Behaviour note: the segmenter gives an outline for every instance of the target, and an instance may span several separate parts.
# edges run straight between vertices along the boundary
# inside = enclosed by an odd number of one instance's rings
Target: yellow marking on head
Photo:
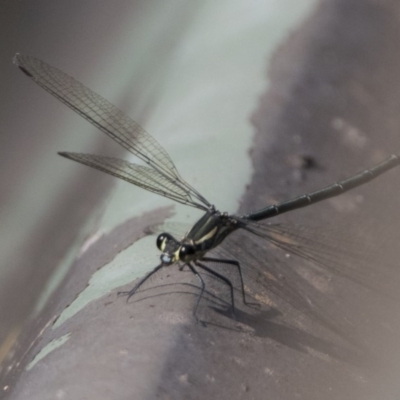
[[[167,239],[167,237],[164,237],[164,239],[162,241],[160,248],[163,253],[166,247]]]

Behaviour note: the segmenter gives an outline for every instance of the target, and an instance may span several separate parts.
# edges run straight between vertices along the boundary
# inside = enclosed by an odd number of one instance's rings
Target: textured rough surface
[[[259,291],[254,281],[249,281],[249,290],[263,305],[261,309],[243,307],[239,301],[237,322],[222,312],[220,297],[225,288],[212,281],[208,287],[209,293],[200,310],[200,317],[206,324],[196,324],[191,315],[197,283],[188,272],[172,267],[152,280],[151,285],[128,306],[113,293],[93,303],[55,330],[47,329],[21,360],[21,375],[13,377],[11,399],[155,399],[196,399],[203,398],[234,399],[392,399],[400,392],[396,372],[400,366],[398,344],[400,318],[396,303],[341,278],[328,278],[306,270],[299,274],[310,286],[298,282],[303,293],[327,321],[297,312],[294,294],[286,303]],[[336,0],[324,2],[302,28],[294,33],[280,49],[268,74],[274,86],[261,99],[252,119],[257,131],[252,156],[256,172],[242,203],[241,210],[247,211],[330,184],[399,151],[400,55],[393,47],[400,39],[400,5],[390,1]],[[351,242],[351,232],[363,233],[367,243],[397,243],[400,174],[394,171],[349,195],[290,214],[282,219],[337,227],[344,242]],[[59,297],[45,311],[36,326],[44,326],[47,318],[51,322],[83,287],[89,275],[115,255],[114,243],[123,250],[122,240],[139,238],[149,215],[125,225],[99,243],[79,261]],[[46,344],[68,333],[70,339],[27,371],[22,370]],[[241,251],[258,261],[269,260],[270,254],[243,239]],[[392,263],[393,253],[384,253],[381,259],[382,265]]]

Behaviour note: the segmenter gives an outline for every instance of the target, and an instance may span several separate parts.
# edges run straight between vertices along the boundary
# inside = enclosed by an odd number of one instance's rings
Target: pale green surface
[[[68,272],[73,262],[75,261],[82,249],[82,243],[84,240],[90,229],[92,229],[94,225],[94,221],[97,216],[94,212],[91,219],[87,221],[83,224],[82,229],[74,244],[68,251],[48,282],[46,284],[43,290],[39,299],[35,305],[32,317],[36,317],[42,310],[46,304],[48,300],[52,294],[57,288],[64,278]],[[85,246],[86,241],[83,245]]]
[[[52,341],[45,346],[34,358],[31,362],[27,365],[26,370],[30,370],[31,369],[41,360],[53,351],[60,347],[69,340],[69,339],[71,335],[69,332],[68,334],[64,335],[59,338]]]
[[[86,18],[77,20],[61,48],[18,44],[17,51],[37,56],[73,76],[120,107],[140,123],[168,150],[183,177],[220,209],[233,212],[237,209],[238,201],[251,175],[251,164],[247,154],[252,141],[253,129],[249,119],[256,108],[260,96],[268,89],[267,66],[274,51],[290,32],[298,26],[310,12],[317,0],[241,0],[197,1],[169,0],[165,1],[147,0],[137,8],[134,2],[126,2],[123,12],[116,11],[120,21],[106,26],[101,22],[110,14],[108,2],[99,1],[97,11],[88,13]],[[84,167],[60,158],[56,151],[92,152],[98,142],[98,131],[38,87],[13,66],[21,89],[20,98],[29,99],[29,108],[18,109],[21,116],[15,123],[15,131],[28,132],[33,138],[40,131],[51,132],[39,146],[27,149],[30,165],[13,185],[13,194],[8,204],[2,204],[0,250],[2,257],[0,289],[9,281],[30,250],[39,229],[44,229],[47,218],[70,193],[70,185]],[[99,225],[99,229],[108,232],[127,219],[171,202],[167,200],[119,181]],[[36,312],[41,309],[68,269],[87,232],[93,228],[90,220],[82,225],[82,231],[48,283],[36,307]],[[186,221],[198,218],[200,213],[188,207],[177,207],[178,220]],[[138,244],[135,258],[150,269],[154,264],[146,264],[146,251]],[[85,291],[76,301],[89,302],[94,296]],[[40,245],[44,254],[55,245],[51,242]],[[159,256],[155,245],[150,252]],[[103,36],[98,27],[103,27],[107,34]]]
[[[248,154],[254,131],[249,119],[257,106],[260,97],[268,87],[267,74],[268,61],[278,46],[287,36],[310,12],[316,0],[299,1],[291,0],[269,1],[216,1],[193,2],[194,16],[174,45],[166,64],[153,74],[158,83],[149,119],[143,125],[167,150],[184,178],[221,210],[233,212],[237,209],[240,196],[251,175],[251,165]],[[101,224],[109,230],[129,217],[171,202],[132,187],[124,182],[118,182],[117,188]],[[186,206],[183,216],[191,213]],[[171,20],[164,20],[167,25],[171,24]]]
[[[155,245],[155,240],[154,236],[148,236],[117,255],[114,260],[93,274],[86,288],[68,308],[66,308],[54,324],[53,328],[56,328],[78,312],[90,302],[129,282],[133,281],[136,277],[144,275],[150,267],[155,268],[160,262],[158,254],[154,251]],[[125,301],[122,297],[121,302]]]
[[[153,101],[150,117],[144,127],[167,149],[184,178],[193,185],[221,210],[234,212],[238,205],[238,201],[251,174],[248,152],[254,131],[249,119],[256,108],[259,98],[268,88],[267,65],[275,50],[293,29],[302,22],[311,11],[317,0],[243,1],[222,1],[194,2],[186,10],[192,19],[189,23],[181,17],[182,32],[173,42],[169,58],[158,70],[150,63],[155,85],[149,96]],[[60,325],[90,302],[108,292],[137,278],[156,265],[159,255],[153,238],[145,238],[119,255],[109,264],[94,274],[88,286],[59,318],[55,327]],[[101,222],[103,228],[109,230],[131,217],[171,202],[123,182],[118,183]],[[145,41],[158,37],[152,29],[156,25],[161,30],[175,33],[178,28],[176,20],[172,28],[169,17],[175,12],[170,10],[168,16],[154,15],[147,21],[148,38],[144,31],[139,39]],[[177,211],[180,220],[199,218],[199,213],[189,208],[178,206]],[[146,106],[145,94],[140,101]],[[178,6],[179,10],[180,16],[185,11]],[[158,19],[157,25],[151,18]]]

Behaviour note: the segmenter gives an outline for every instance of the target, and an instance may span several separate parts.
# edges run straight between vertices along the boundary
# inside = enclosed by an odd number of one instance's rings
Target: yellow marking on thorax
[[[196,246],[197,245],[211,238],[216,234],[217,230],[217,226],[208,233],[200,239],[197,241],[195,241]]]
[[[179,246],[179,248],[174,252],[173,257],[173,262],[177,262],[175,261],[180,260],[179,255],[180,250],[181,246]]]

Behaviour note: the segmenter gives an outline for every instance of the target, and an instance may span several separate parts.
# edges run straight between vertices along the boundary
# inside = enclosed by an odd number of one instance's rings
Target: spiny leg
[[[134,295],[138,288],[147,280],[160,269],[163,267],[163,264],[160,264],[147,274],[129,291],[124,291],[118,292],[118,296],[121,295],[127,295],[127,303],[130,298],[130,297]]]
[[[211,269],[204,265],[199,262],[195,262],[195,264],[206,271],[215,276],[224,282],[228,285],[230,289],[231,299],[231,304],[233,317],[236,318],[235,310],[234,297],[233,286],[230,280],[224,276]]]
[[[193,266],[189,263],[185,265],[187,265],[193,273],[193,274],[197,276],[197,277],[200,281],[201,285],[201,290],[199,295],[193,312],[193,316],[195,317],[196,321],[198,321],[197,314],[197,310],[205,289],[205,284],[203,279],[201,276]]]
[[[238,270],[240,278],[241,289],[243,301],[244,304],[249,306],[251,305],[255,306],[253,305],[259,306],[259,304],[258,303],[246,302],[244,283],[241,267],[239,262],[235,260],[230,260],[213,258],[209,257],[204,257],[203,256],[202,261],[208,262],[212,262],[224,264],[228,264],[236,266]]]

